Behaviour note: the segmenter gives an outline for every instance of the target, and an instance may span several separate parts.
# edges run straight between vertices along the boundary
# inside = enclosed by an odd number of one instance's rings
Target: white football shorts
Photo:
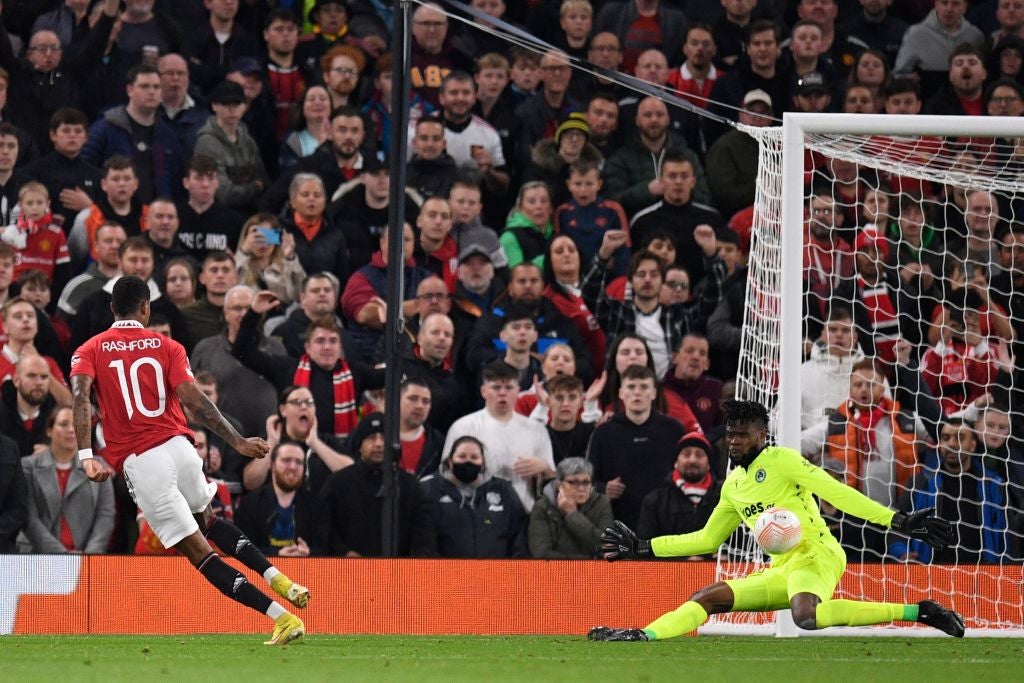
[[[170,548],[200,528],[192,515],[204,511],[216,493],[216,484],[207,481],[202,471],[202,461],[192,443],[183,436],[179,435],[140,454],[132,454],[124,462],[124,472],[129,491],[146,520],[164,547]]]

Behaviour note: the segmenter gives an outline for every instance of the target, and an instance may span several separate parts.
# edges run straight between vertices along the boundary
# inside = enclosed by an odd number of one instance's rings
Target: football
[[[780,554],[788,552],[799,544],[802,534],[802,529],[800,521],[796,514],[786,509],[777,507],[768,509],[759,516],[754,528],[754,534],[757,541],[764,551],[770,554]]]

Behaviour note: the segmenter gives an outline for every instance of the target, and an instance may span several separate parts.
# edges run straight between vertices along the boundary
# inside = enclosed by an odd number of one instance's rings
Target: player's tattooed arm
[[[91,393],[93,378],[86,375],[72,375],[72,398],[73,423],[79,449],[88,449],[92,447],[92,416]]]
[[[271,449],[264,439],[256,437],[248,438],[242,437],[223,416],[215,405],[197,388],[193,382],[182,382],[176,389],[176,394],[192,415],[199,423],[208,428],[220,437],[241,455],[254,458],[263,458]]]
[[[176,389],[179,398],[198,422],[211,430],[233,448],[244,439],[224,417],[208,397],[199,390],[193,382],[182,382]]]

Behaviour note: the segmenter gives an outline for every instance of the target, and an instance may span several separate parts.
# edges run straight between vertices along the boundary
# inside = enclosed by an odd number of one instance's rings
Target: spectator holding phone
[[[297,301],[306,273],[296,255],[294,234],[282,232],[279,222],[272,214],[259,213],[250,217],[243,226],[238,250],[235,254],[235,263],[238,275],[238,282],[259,289],[269,290],[286,306]]]

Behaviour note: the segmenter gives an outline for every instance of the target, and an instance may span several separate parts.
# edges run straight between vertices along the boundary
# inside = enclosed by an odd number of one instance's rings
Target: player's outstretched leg
[[[195,565],[198,571],[212,584],[226,596],[250,608],[265,614],[274,619],[275,625],[271,640],[265,642],[266,645],[284,645],[301,637],[305,632],[302,620],[288,612],[279,604],[273,601],[256,588],[236,569],[227,564],[214,552],[210,551],[208,555]],[[205,542],[200,540],[202,544],[208,546]]]
[[[261,574],[275,592],[296,607],[305,608],[310,601],[310,592],[306,587],[294,582],[272,565],[266,557],[231,521],[215,517],[208,510],[203,513],[207,539],[212,542],[225,553],[237,559],[249,568]]]
[[[938,629],[954,637],[962,638],[966,634],[963,619],[956,612],[947,609],[932,601],[923,601],[915,605],[851,601],[842,599],[819,602],[814,610],[814,619],[801,619],[794,603],[794,619],[800,628],[824,628],[832,626],[858,626],[880,624],[896,621],[904,621],[922,623]]]
[[[728,612],[732,608],[734,599],[732,590],[725,582],[719,582],[703,589],[676,609],[661,616],[644,628],[611,628],[604,626],[593,627],[588,634],[588,639],[594,641],[616,642],[620,641],[633,642],[642,642],[672,638],[694,631],[708,620],[710,614]]]

